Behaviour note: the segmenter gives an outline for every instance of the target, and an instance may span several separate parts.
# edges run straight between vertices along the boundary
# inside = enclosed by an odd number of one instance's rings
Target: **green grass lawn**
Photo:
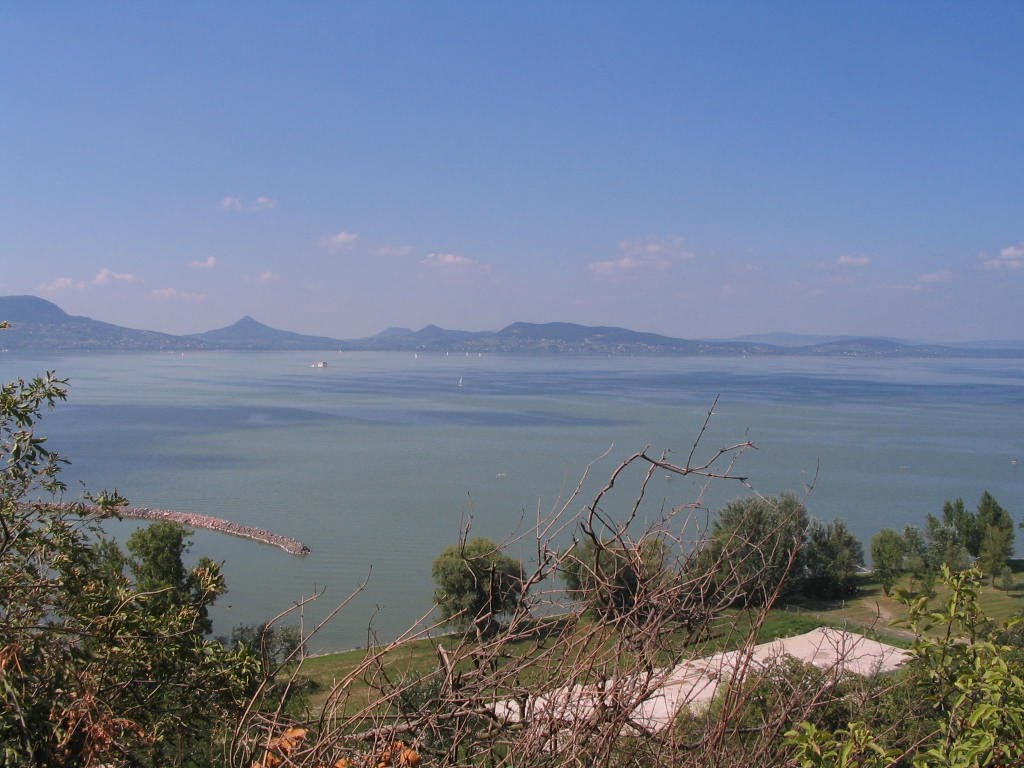
[[[583,618],[576,629],[563,637],[566,650],[564,654],[553,648],[552,641],[523,641],[510,643],[506,650],[511,656],[530,653],[544,657],[531,672],[539,682],[548,679],[557,680],[557,673],[573,662],[565,654],[577,656],[592,652],[596,646],[611,646],[611,630],[604,636],[594,633],[594,624]],[[442,645],[450,652],[459,644],[457,636],[444,636],[439,638],[411,640],[382,655],[379,661],[393,682],[410,676],[430,674],[439,668],[438,645]],[[310,698],[310,711],[316,713],[322,709],[334,687],[351,676],[371,654],[365,648],[309,658],[303,664],[301,673],[316,684],[316,689]],[[729,611],[714,622],[710,637],[684,651],[687,659],[741,647],[747,641],[757,614],[753,611]],[[825,623],[808,615],[778,609],[769,612],[757,630],[756,639],[757,643],[806,632]],[[348,684],[348,698],[345,709],[350,712],[372,703],[378,693],[363,675],[356,675]],[[667,650],[664,655],[665,665],[678,663],[680,651]],[[590,633],[591,638],[584,641],[583,633]]]
[[[906,647],[913,636],[906,624],[907,608],[893,597],[884,595],[879,583],[869,576],[863,576],[857,594],[849,599],[836,601],[805,602],[789,608],[800,615],[807,616],[822,623],[864,633],[883,642]],[[998,622],[1005,621],[1024,612],[1024,562],[1012,561],[1013,567],[1011,588],[993,587],[987,579],[981,588],[980,601],[982,609],[989,618]],[[948,595],[948,591],[939,586],[931,603],[937,607]],[[896,586],[909,591],[912,585],[905,576]]]
[[[907,615],[906,608],[895,599],[884,595],[879,584],[867,575],[861,580],[857,594],[846,600],[813,602],[807,601],[774,609],[765,616],[756,633],[757,643],[803,633],[824,625],[860,632],[880,641],[908,648],[914,636],[903,623]],[[379,663],[392,682],[414,675],[427,675],[439,669],[438,644],[452,652],[459,644],[456,635],[408,641],[380,656]],[[349,677],[365,660],[370,652],[359,649],[309,658],[302,665],[302,674],[317,684],[310,701],[311,712],[319,713],[335,685]],[[757,611],[734,610],[725,613],[713,622],[710,637],[684,651],[686,657],[692,658],[741,647],[747,640],[757,619]],[[1024,611],[1024,567],[1016,567],[1013,574],[1013,584],[1009,590],[994,588],[987,583],[982,588],[981,603],[985,612],[995,621],[1004,621]],[[531,672],[540,681],[546,678],[556,680],[558,672],[570,661],[549,644],[555,641],[525,640],[509,644],[507,651],[510,655],[535,654],[545,657]],[[378,697],[378,691],[362,676],[356,676],[348,683],[345,710],[350,712],[369,705]],[[573,642],[582,633],[593,633],[593,623],[583,618],[573,630],[561,637],[567,653],[583,653],[594,650],[594,643],[611,642],[610,635],[584,645]],[[666,652],[664,663],[669,664],[679,660],[680,652]],[[935,598],[936,604],[946,596],[941,589]],[[901,586],[910,587],[905,579]]]

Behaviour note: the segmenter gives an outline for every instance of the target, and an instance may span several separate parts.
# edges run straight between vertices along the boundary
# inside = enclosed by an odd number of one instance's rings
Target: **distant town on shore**
[[[563,322],[537,323],[515,322],[498,331],[471,331],[444,329],[431,324],[419,330],[392,327],[366,338],[346,339],[308,335],[272,328],[248,316],[229,326],[197,334],[179,335],[130,328],[69,314],[55,304],[37,296],[0,296],[0,320],[10,323],[0,340],[0,349],[11,351],[178,351],[233,350],[270,351],[309,350],[449,352],[524,354],[576,354],[715,356],[772,355],[858,357],[961,357],[1024,358],[1024,340],[1008,340],[950,344],[919,343],[889,338],[768,333],[724,340],[691,340],[615,327],[589,326]]]

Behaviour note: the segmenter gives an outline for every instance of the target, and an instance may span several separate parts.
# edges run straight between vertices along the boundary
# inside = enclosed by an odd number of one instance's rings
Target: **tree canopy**
[[[233,651],[203,636],[206,608],[224,589],[218,565],[206,560],[189,572],[181,562],[185,532],[164,528],[138,532],[131,543],[135,559],[128,559],[112,541],[104,538],[98,523],[123,501],[115,491],[89,497],[91,505],[59,503],[65,488],[58,474],[64,461],[35,430],[44,410],[66,398],[67,384],[50,373],[27,382],[21,379],[0,388],[0,677],[3,691],[0,724],[0,762],[9,765],[76,766],[104,764],[141,766],[218,765],[218,742],[247,699],[260,673],[258,661],[244,649]]]
[[[871,552],[873,569],[882,586],[884,594],[888,596],[900,575],[904,572],[904,557],[905,553],[904,538],[893,529],[885,528],[873,536],[871,542]]]
[[[503,554],[497,544],[486,538],[476,538],[447,548],[433,563],[432,576],[436,586],[434,597],[444,619],[461,628],[474,627],[481,632],[493,630],[500,615],[513,610],[522,591],[523,568],[520,562]]]
[[[614,540],[595,542],[593,538],[585,535],[582,542],[575,545],[567,554],[562,564],[562,575],[570,596],[586,603],[591,614],[596,618],[607,620],[618,620],[640,611],[651,602],[646,596],[665,586],[665,581],[673,577],[666,567],[668,548],[660,538],[649,538],[638,544],[625,546]],[[635,619],[642,622],[644,616],[638,615]]]
[[[864,565],[863,547],[859,540],[852,534],[842,520],[836,520],[825,524],[814,519],[808,527],[807,540],[803,556],[804,568],[801,589],[808,596],[823,598],[835,598],[851,593],[859,567]]]
[[[795,587],[803,568],[803,546],[808,520],[806,508],[794,494],[786,493],[777,498],[754,496],[729,503],[717,515],[704,548],[698,557],[697,566],[701,573],[707,574],[715,589],[735,595],[735,601],[753,606],[772,602],[776,597]]]

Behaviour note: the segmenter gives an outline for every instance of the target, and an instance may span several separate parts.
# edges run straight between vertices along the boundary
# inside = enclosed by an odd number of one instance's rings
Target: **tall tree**
[[[981,496],[975,517],[977,530],[979,534],[979,547],[976,555],[984,572],[991,577],[993,585],[997,576],[1005,570],[1007,561],[1013,553],[1014,525],[1011,516],[995,499],[987,490]]]
[[[858,567],[864,566],[863,545],[849,530],[843,521],[835,520],[826,525],[815,519],[809,526],[804,555],[804,576],[802,586],[804,593],[812,597],[833,598],[848,594],[853,588]]]
[[[939,573],[943,564],[954,572],[962,569],[967,565],[968,554],[955,525],[949,524],[929,513],[926,517],[925,534],[927,543],[926,560],[928,570],[935,574]]]
[[[200,634],[209,634],[212,628],[208,615],[208,605],[226,590],[222,580],[211,585],[211,592],[204,586],[200,574],[212,572],[217,566],[208,558],[201,558],[194,570],[187,569],[183,559],[191,547],[191,534],[180,524],[169,521],[159,521],[133,532],[125,545],[132,556],[128,563],[138,590],[145,595],[145,600],[156,614],[184,608],[194,610],[197,615],[194,630]]]
[[[996,578],[1006,570],[1008,561],[1013,551],[1013,529],[994,525],[990,525],[985,528],[978,559],[978,563],[984,573],[990,577],[992,586],[995,585]]]
[[[752,605],[762,605],[796,586],[803,571],[803,552],[808,521],[806,508],[793,493],[786,493],[777,498],[755,496],[731,502],[718,513],[706,543],[697,560],[697,567],[719,591],[734,596],[734,602]]]
[[[523,569],[521,562],[503,554],[497,544],[487,538],[476,538],[446,549],[433,563],[432,574],[436,587],[434,598],[444,619],[461,628],[475,628],[479,634],[488,634],[498,626],[498,616],[514,609],[522,590]]]
[[[946,527],[955,532],[955,540],[973,557],[978,557],[982,532],[979,526],[976,514],[967,510],[962,498],[958,498],[953,501],[945,501],[943,508],[943,521]]]
[[[871,553],[874,572],[877,576],[882,585],[884,594],[888,596],[892,588],[904,569],[904,538],[893,529],[885,528],[873,536],[871,542]]]

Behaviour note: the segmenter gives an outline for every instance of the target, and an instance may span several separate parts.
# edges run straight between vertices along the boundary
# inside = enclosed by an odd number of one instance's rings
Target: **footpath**
[[[686,661],[673,668],[653,670],[651,674],[612,678],[599,685],[574,685],[556,689],[528,700],[503,700],[494,704],[493,711],[498,720],[556,729],[591,718],[595,710],[624,702],[637,702],[627,720],[636,728],[656,732],[667,728],[683,708],[699,711],[711,705],[721,686],[777,664],[787,656],[827,671],[838,677],[849,674],[865,676],[893,671],[910,658],[908,652],[855,633],[828,627],[821,627],[801,635],[778,639],[749,648]]]

